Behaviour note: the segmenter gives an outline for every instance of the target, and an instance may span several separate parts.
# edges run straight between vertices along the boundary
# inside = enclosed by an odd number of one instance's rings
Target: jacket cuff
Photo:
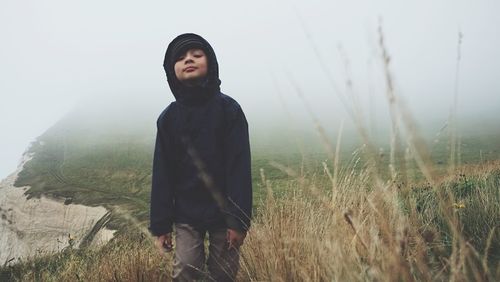
[[[245,226],[240,220],[235,217],[231,215],[226,215],[225,218],[226,224],[228,228],[242,232],[247,232],[249,226]]]
[[[152,227],[151,224],[148,228],[148,229],[153,236],[160,236],[165,234],[170,233],[173,231],[172,224],[164,224],[166,225]]]

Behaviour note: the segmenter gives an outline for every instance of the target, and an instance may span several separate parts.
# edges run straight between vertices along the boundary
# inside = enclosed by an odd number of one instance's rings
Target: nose
[[[189,63],[193,63],[194,61],[193,62],[193,57],[189,54],[188,53],[185,57],[184,62],[185,64]]]

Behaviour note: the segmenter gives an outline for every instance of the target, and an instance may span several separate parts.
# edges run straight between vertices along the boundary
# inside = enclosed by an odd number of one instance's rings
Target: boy
[[[157,133],[153,164],[150,218],[150,232],[157,237],[156,244],[168,251],[172,249],[172,231],[175,231],[176,246],[172,277],[174,281],[191,281],[205,278],[203,269],[205,264],[204,243],[205,233],[209,234],[209,254],[207,265],[209,278],[218,281],[234,281],[239,265],[239,249],[243,242],[250,224],[252,201],[251,165],[248,126],[244,113],[238,103],[230,97],[220,92],[221,81],[218,76],[218,64],[214,51],[207,41],[197,34],[187,33],[178,36],[168,45],[163,64],[170,88],[176,100],[169,105],[160,115],[157,121]]]

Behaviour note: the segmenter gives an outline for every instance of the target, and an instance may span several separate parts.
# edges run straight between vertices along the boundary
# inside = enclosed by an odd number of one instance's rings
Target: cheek
[[[174,71],[176,76],[178,77],[182,75],[182,67],[177,64],[175,65],[174,66]]]
[[[203,60],[201,65],[202,71],[203,69],[204,74],[206,74],[208,70],[208,65],[206,60]]]

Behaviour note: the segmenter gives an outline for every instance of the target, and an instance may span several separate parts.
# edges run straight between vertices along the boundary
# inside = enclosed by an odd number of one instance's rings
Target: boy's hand
[[[160,252],[164,251],[168,252],[172,251],[173,247],[172,240],[172,233],[168,233],[166,234],[165,234],[158,236],[156,241],[156,245],[160,251]]]
[[[227,233],[228,249],[231,249],[232,247],[237,249],[242,245],[244,240],[246,236],[246,232],[242,232],[235,230],[231,229],[227,229]]]

